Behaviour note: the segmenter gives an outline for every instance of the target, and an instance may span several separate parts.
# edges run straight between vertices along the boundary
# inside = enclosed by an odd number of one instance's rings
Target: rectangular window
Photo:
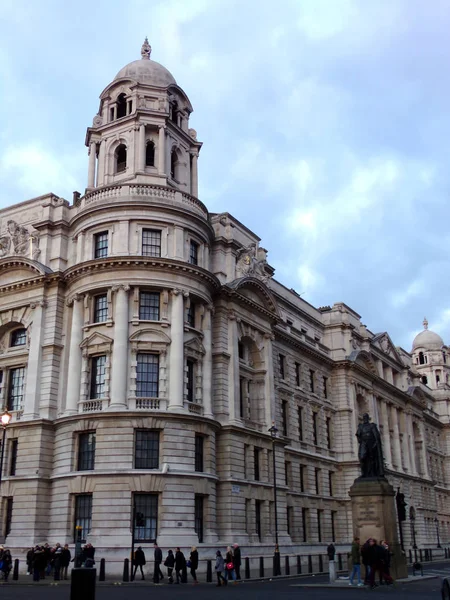
[[[90,399],[94,399],[103,398],[105,395],[106,367],[106,355],[91,358],[90,381]]]
[[[240,378],[239,393],[239,399],[240,417],[244,419],[244,387],[246,383],[246,381],[244,378]]]
[[[324,398],[327,399],[328,397],[328,378],[324,376],[323,379],[323,390]]]
[[[204,472],[204,439],[205,439],[202,435],[196,434],[195,437],[195,471],[200,472]]]
[[[17,439],[13,439],[11,440],[10,441],[10,447],[11,451],[10,464],[9,475],[11,476],[15,476],[16,474],[17,455],[18,451],[18,441]]]
[[[6,501],[6,508],[5,529],[5,537],[9,535],[11,531],[12,522],[13,504],[13,497],[9,497],[5,499]]]
[[[287,436],[288,434],[288,405],[287,401],[282,401],[281,407],[282,417],[282,430],[283,436]]]
[[[288,535],[291,535],[292,531],[292,519],[293,507],[288,506],[287,509],[287,516],[286,514],[287,520],[287,531]]]
[[[190,245],[190,250],[189,261],[191,264],[198,265],[198,254],[199,244],[191,240]]]
[[[95,460],[95,456],[96,436],[95,432],[88,432],[79,434],[78,443],[79,443],[78,452],[78,462],[77,471],[94,470]]]
[[[151,543],[155,543],[157,534],[158,497],[157,494],[145,494],[134,494],[135,517],[134,532],[135,541]]]
[[[318,542],[322,542],[322,524],[323,510],[318,509],[317,512],[317,526],[318,538]]]
[[[11,369],[9,372],[9,381],[8,396],[7,407],[9,411],[16,411],[21,409],[22,407],[24,393],[25,371],[25,367],[18,367],[20,368]]]
[[[11,333],[11,347],[15,347],[23,345],[25,345],[27,336],[25,328],[17,329]]]
[[[298,431],[299,441],[303,441],[303,409],[300,407],[298,407]]]
[[[313,411],[312,415],[313,423],[313,444],[317,446],[318,444],[318,438],[317,423],[318,415],[317,413]]]
[[[139,398],[157,398],[159,393],[159,355],[155,354],[139,353],[137,357],[136,386],[136,396]]]
[[[333,496],[333,472],[331,471],[330,470],[328,474],[329,484],[329,495],[332,496]]]
[[[149,430],[140,430],[136,430],[135,443],[135,469],[159,469],[159,431]]]
[[[250,530],[251,523],[250,519],[251,509],[251,500],[246,498],[245,503],[245,520],[246,532],[250,534],[251,528]]]
[[[139,298],[139,320],[145,320],[158,321],[160,318],[160,294],[156,292],[141,292]]]
[[[309,370],[310,382],[310,391],[314,393],[315,389],[315,371],[311,369]]]
[[[238,353],[239,359],[244,360],[244,345],[240,340],[238,343]]]
[[[244,462],[244,477],[245,479],[249,479],[249,448],[250,448],[248,444],[244,444],[244,456],[243,454]]]
[[[255,500],[255,528],[259,541],[261,541],[261,501],[259,500]]]
[[[108,231],[105,231],[94,235],[94,258],[103,258],[108,256]]]
[[[335,532],[336,526],[336,511],[331,511],[331,541],[334,542],[336,541],[336,530]]]
[[[191,402],[195,402],[195,391],[194,387],[195,375],[195,363],[191,360],[186,360],[187,380],[187,401],[193,403]]]
[[[279,354],[279,374],[281,379],[285,379],[285,357],[283,354]]]
[[[330,449],[331,449],[332,445],[332,436],[331,423],[331,419],[332,418],[328,417],[326,419],[326,424],[327,444],[327,448]]]
[[[300,363],[295,362],[295,379],[296,385],[297,387],[301,387],[301,367]]]
[[[316,494],[319,495],[320,493],[320,477],[321,473],[320,469],[316,468],[315,469],[315,486]]]
[[[87,536],[91,529],[92,511],[92,494],[83,494],[75,496],[75,511],[74,534],[74,542],[77,542],[77,527],[81,527],[81,542],[85,544]]]
[[[260,481],[260,448],[256,447],[254,449],[254,480],[256,481]]]
[[[187,313],[186,317],[187,323],[190,327],[195,328],[196,324],[196,304],[191,301],[189,306],[187,310]]]
[[[305,492],[305,465],[300,465],[300,490],[301,492]]]
[[[103,294],[95,297],[94,300],[94,323],[98,323],[107,321],[108,317],[108,307],[107,294]]]
[[[288,486],[290,486],[291,481],[290,480],[291,463],[289,461],[285,461],[285,484]]]
[[[142,255],[146,256],[161,257],[161,231],[148,229],[142,229]]]
[[[302,507],[302,524],[303,542],[307,542],[308,540],[308,509],[304,507]]]
[[[204,514],[204,497],[199,495],[195,495],[195,531],[198,536],[198,542],[201,543],[203,542]]]

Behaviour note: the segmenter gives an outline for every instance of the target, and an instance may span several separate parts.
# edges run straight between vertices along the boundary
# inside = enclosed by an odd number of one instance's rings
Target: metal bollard
[[[308,573],[313,573],[312,555],[308,555]]]
[[[105,560],[103,557],[100,561],[99,582],[100,581],[105,581]]]
[[[297,555],[297,574],[301,574],[302,573],[301,556],[299,555]]]
[[[321,574],[324,571],[323,566],[323,560],[322,555],[319,555],[318,560],[318,569]]]
[[[13,575],[12,579],[16,582],[19,578],[19,559],[15,559],[14,562]]]
[[[264,577],[264,557],[260,557],[259,560],[259,575],[260,577]]]
[[[124,559],[123,576],[123,582],[127,582],[130,580],[129,575],[129,559],[127,558]]]
[[[206,582],[210,583],[212,582],[212,561],[208,559],[207,562]]]
[[[287,554],[285,557],[285,575],[290,575],[290,566],[289,557]]]
[[[71,583],[70,600],[79,600],[81,597],[84,600],[95,600],[96,574],[96,568],[74,568],[71,572]]]
[[[281,566],[280,562],[281,558],[279,552],[275,552],[273,556],[273,576],[275,577],[281,575]]]
[[[343,554],[338,554],[338,567],[339,571],[341,571],[343,570],[342,555]]]
[[[245,557],[245,579],[250,579],[250,561],[249,557]]]

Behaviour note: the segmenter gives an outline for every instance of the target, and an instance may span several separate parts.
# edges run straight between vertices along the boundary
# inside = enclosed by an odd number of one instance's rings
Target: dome
[[[423,324],[425,329],[417,335],[414,339],[413,344],[413,350],[417,348],[421,347],[432,350],[435,349],[440,349],[444,346],[444,342],[442,338],[436,333],[432,331],[428,330],[428,322],[425,318]]]
[[[124,78],[132,79],[140,83],[166,88],[171,85],[176,85],[176,81],[170,72],[163,66],[157,62],[150,59],[151,48],[146,37],[141,49],[141,59],[132,62],[128,64],[119,71],[113,81]]]

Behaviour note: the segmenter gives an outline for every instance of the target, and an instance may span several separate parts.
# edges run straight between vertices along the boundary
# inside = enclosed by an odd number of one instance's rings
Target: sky
[[[394,343],[409,351],[426,315],[430,327],[450,343],[450,280],[448,276],[450,160],[450,43],[450,3],[446,0],[282,0],[277,3],[267,0],[65,0],[2,0],[0,17],[0,208],[50,192],[71,200],[73,190],[83,191],[87,183],[87,150],[84,143],[86,129],[98,109],[99,95],[124,65],[140,57],[140,47],[146,35],[152,47],[152,58],[168,68],[189,97],[194,109],[190,122],[203,144],[199,161],[199,196],[211,212],[229,212],[258,235],[279,280],[316,307],[343,301],[362,316],[362,321],[373,333],[388,331]]]

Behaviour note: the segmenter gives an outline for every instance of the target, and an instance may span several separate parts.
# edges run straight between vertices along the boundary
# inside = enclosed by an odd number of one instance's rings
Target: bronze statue
[[[359,448],[358,455],[361,467],[361,478],[384,478],[384,464],[380,434],[376,423],[371,423],[369,415],[366,412],[363,416],[363,422],[359,424],[356,435],[359,443]]]

